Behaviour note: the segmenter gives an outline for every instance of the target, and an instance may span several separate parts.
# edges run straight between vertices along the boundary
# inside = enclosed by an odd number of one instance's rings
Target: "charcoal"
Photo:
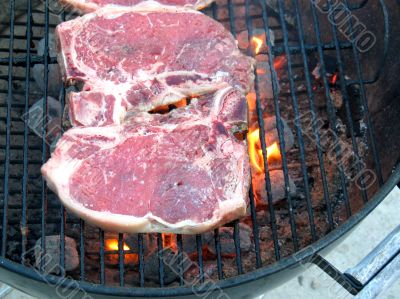
[[[252,30],[252,34],[253,38],[254,36],[262,40],[262,44],[259,50],[259,53],[262,53],[267,52],[267,43],[266,41],[265,30],[263,29],[256,28]],[[238,46],[240,50],[247,50],[249,46],[249,40],[248,31],[246,30],[241,32],[237,35]],[[272,30],[269,30],[269,37],[271,41],[272,45],[274,45],[275,38],[274,34]],[[255,46],[256,46],[253,41],[252,44],[253,50]]]
[[[57,64],[49,64],[48,67],[49,70],[48,75],[48,95],[58,98],[62,84],[62,78],[59,65]],[[36,83],[43,92],[45,91],[44,73],[45,69],[44,68],[44,64],[35,64],[33,68],[33,76]],[[56,46],[53,34],[49,34],[49,40],[48,38],[49,48],[49,55],[54,58],[57,54],[56,50]],[[45,41],[44,38],[39,41],[37,48],[38,55],[44,55]]]
[[[226,255],[230,255],[235,254],[236,250],[234,239],[234,227],[221,227],[219,230],[219,234],[221,249],[221,254]],[[251,228],[247,225],[243,223],[239,223],[239,228],[240,248],[241,252],[248,252],[251,247]],[[210,252],[216,255],[216,251],[214,239],[213,239],[208,242],[207,246]]]
[[[170,248],[165,248],[162,252],[162,257],[164,270],[164,274],[163,279],[165,284],[169,284],[178,279],[179,277],[179,272],[180,260],[177,252],[174,251]],[[158,250],[154,250],[151,254],[146,257],[145,261],[144,274],[146,279],[158,283],[159,281],[159,254]],[[190,258],[186,255],[184,255],[183,262],[183,270],[188,269],[191,263]]]
[[[150,253],[154,251],[157,247],[157,234],[143,234],[143,252],[145,255]],[[138,234],[124,234],[124,242],[130,247],[131,251],[135,253],[139,253],[138,240]],[[115,238],[118,238],[117,233]]]
[[[270,117],[265,117],[264,120],[264,127],[266,134],[266,141],[267,147],[271,145],[275,142],[279,143],[279,137],[277,127],[276,119],[275,115]],[[294,143],[294,136],[291,129],[288,124],[286,120],[282,117],[281,119],[283,126],[285,146],[285,151],[287,152],[293,147]]]
[[[274,203],[285,198],[285,188],[284,175],[282,170],[274,170],[269,172],[270,180],[271,184],[272,198],[273,203]],[[268,203],[268,199],[267,194],[265,182],[265,176],[264,172],[261,173],[253,174],[253,188],[255,195],[256,199],[265,203]],[[293,195],[296,193],[296,186],[291,178],[289,176],[289,193]]]
[[[61,115],[62,115],[60,102],[55,99],[51,97],[47,97],[47,115],[45,120],[46,126],[46,141],[50,144],[54,144],[58,139],[61,135]],[[31,131],[35,133],[37,136],[42,137],[43,133],[42,131],[44,116],[43,105],[44,97],[34,103],[29,110],[29,114],[28,125]]]
[[[182,245],[184,252],[188,253],[188,254],[197,252],[197,248],[196,235],[183,235],[182,238]],[[208,243],[209,241],[213,239],[213,232],[209,232],[202,234],[202,243],[203,245]]]
[[[42,257],[41,238],[37,240],[35,246],[34,250],[35,258],[35,267],[40,268],[42,259],[43,257],[44,271],[48,274],[60,274],[61,270],[60,259],[60,235],[54,235],[50,236],[45,236],[45,253]],[[79,266],[79,257],[75,240],[69,237],[65,236],[65,260],[64,269],[67,271],[71,271],[75,269]]]

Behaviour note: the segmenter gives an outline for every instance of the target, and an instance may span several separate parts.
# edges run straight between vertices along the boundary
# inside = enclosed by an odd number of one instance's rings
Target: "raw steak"
[[[149,111],[159,106],[172,103],[188,96],[195,96],[215,91],[228,83],[245,93],[253,81],[253,59],[244,55],[238,50],[235,39],[220,23],[196,11],[159,5],[154,3],[131,8],[108,8],[59,25],[56,31],[59,43],[59,61],[62,66],[64,80],[69,84],[79,85],[83,90],[69,95],[70,118],[73,126],[99,126],[122,123],[127,111],[131,109],[138,111]]]
[[[235,132],[246,130],[247,123],[247,108],[245,100],[240,91],[227,87],[205,99],[193,99],[190,105],[173,110],[167,114],[152,114],[141,112],[130,118],[122,125],[115,125],[100,127],[78,127],[70,129],[63,135],[50,159],[42,168],[42,173],[51,189],[56,192],[61,200],[68,209],[82,218],[107,230],[122,232],[153,232],[198,233],[208,230],[245,215],[246,211],[250,177],[246,141],[237,139]]]
[[[125,6],[130,7],[147,1],[145,0],[60,0],[61,4],[69,8],[72,8],[81,12],[82,13],[88,13],[93,12],[99,9],[108,5],[114,5]],[[158,0],[159,3],[166,5],[180,6],[199,10],[207,6],[216,0]]]

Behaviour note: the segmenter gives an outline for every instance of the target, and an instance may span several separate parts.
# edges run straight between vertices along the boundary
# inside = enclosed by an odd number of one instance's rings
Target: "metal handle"
[[[318,254],[313,255],[311,262],[315,264],[340,284],[350,293],[362,299],[375,298],[383,289],[387,288],[398,279],[400,278],[400,224],[366,256],[354,267],[350,268],[343,273],[336,268],[330,263]]]
[[[364,285],[367,283],[375,276],[399,253],[400,249],[400,224],[364,258],[359,262],[356,266],[346,270],[344,274],[355,282],[360,285]]]

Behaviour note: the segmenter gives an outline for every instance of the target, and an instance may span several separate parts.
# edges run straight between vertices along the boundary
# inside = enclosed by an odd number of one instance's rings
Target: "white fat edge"
[[[176,229],[184,227],[194,227],[199,225],[199,224],[203,225],[204,224],[210,223],[213,221],[198,222],[196,222],[192,220],[186,220],[180,221],[176,223],[170,223],[157,216],[153,215],[150,211],[149,213],[147,213],[145,217],[149,219],[152,219],[165,226],[169,228],[173,228]]]
[[[158,3],[159,2],[148,0],[150,1],[145,1],[129,7],[125,6],[113,5],[109,5],[99,9],[95,13],[96,15],[101,16],[105,18],[114,18],[119,16],[123,14],[132,12],[142,14],[142,15],[154,12],[158,12],[163,13],[161,12],[178,13],[186,13],[201,14],[201,13],[192,9],[188,7],[181,7],[170,5],[166,5]]]
[[[62,156],[51,157],[42,167],[42,171],[46,180],[53,191],[61,198],[69,197],[69,182],[71,177],[76,169],[82,164],[84,160],[74,159],[66,159],[64,155]]]
[[[216,80],[218,81],[222,81],[223,79],[231,76],[232,75],[227,72],[219,71],[217,71],[213,76],[212,74],[211,78]]]
[[[222,107],[224,98],[226,94],[233,90],[233,88],[232,87],[228,85],[228,86],[222,89],[219,89],[214,95],[214,103],[212,109],[211,115],[214,117],[218,116]]]
[[[198,72],[191,70],[193,71],[167,71],[157,74],[156,78],[159,79],[166,79],[167,77],[174,76],[192,76],[196,75],[201,77],[202,78],[209,78],[209,75],[205,73],[202,73]]]
[[[127,138],[121,135],[122,127],[117,125],[109,125],[111,126],[95,127],[76,127],[72,128],[66,132],[69,138],[85,143],[84,139],[75,136],[77,135],[94,136],[103,136],[114,140],[112,140],[101,142],[101,150],[106,149],[111,149],[120,144]]]
[[[136,73],[137,74],[130,74],[124,71],[122,71],[124,75],[125,75],[129,78],[130,77],[134,77],[139,79],[137,80],[144,82],[148,82],[150,83],[145,87],[150,87],[151,82],[148,81],[150,81],[158,77],[157,73],[157,69],[165,64],[162,62],[157,62],[153,64],[152,64],[151,68],[147,70],[143,69],[139,69]]]

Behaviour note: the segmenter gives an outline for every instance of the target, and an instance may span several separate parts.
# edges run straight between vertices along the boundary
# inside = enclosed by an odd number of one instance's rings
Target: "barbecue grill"
[[[247,223],[251,229],[251,249],[244,253],[241,244],[242,220],[231,223],[234,252],[228,256],[223,254],[220,228],[210,232],[213,254],[204,249],[206,234],[193,236],[194,247],[183,235],[172,236],[140,234],[129,237],[125,234],[112,235],[117,243],[116,248],[106,247],[111,234],[90,226],[66,212],[40,175],[40,166],[46,162],[52,149],[48,129],[49,113],[48,100],[40,101],[41,115],[38,132],[29,127],[31,108],[39,98],[48,99],[48,86],[54,78],[48,75],[49,66],[58,63],[49,50],[49,34],[59,22],[77,17],[51,0],[42,2],[10,0],[1,21],[0,70],[0,114],[1,166],[3,171],[1,196],[1,279],[7,283],[37,296],[100,297],[173,297],[218,296],[245,297],[272,287],[282,281],[282,277],[293,276],[301,263],[316,263],[352,294],[358,293],[364,286],[348,275],[341,273],[321,257],[318,252],[346,233],[378,205],[400,180],[399,153],[399,95],[395,77],[400,70],[398,54],[400,40],[395,33],[398,28],[390,21],[399,19],[398,1],[342,1],[339,7],[331,1],[285,0],[280,1],[236,0],[218,1],[202,11],[221,22],[237,37],[245,31],[248,45],[244,51],[253,57],[261,54],[268,63],[265,72],[271,72],[270,81],[266,82],[257,68],[254,91],[265,179],[266,197],[261,209],[254,195],[253,188],[249,191],[250,205]],[[273,202],[270,175],[271,167],[267,158],[264,116],[267,112],[276,117],[285,199],[277,203]],[[58,274],[45,274],[45,259],[35,264],[35,245],[40,247],[42,257],[46,254],[46,238],[50,235],[59,235]],[[66,237],[71,235],[77,244],[79,264],[76,269],[67,271]],[[295,137],[293,150],[285,151],[284,123],[281,119],[287,119]],[[169,282],[165,255],[177,256],[175,266],[176,278]],[[260,31],[267,42],[262,53],[256,53],[251,41]],[[43,64],[43,91],[36,87],[32,67]],[[329,140],[332,149],[330,157],[322,144],[324,135],[330,129],[333,133]],[[190,280],[185,267],[185,260],[188,256],[195,266]],[[343,159],[346,143],[351,150],[351,170],[347,170],[349,158]],[[297,194],[290,193],[290,177],[296,178]],[[61,86],[59,100],[64,111],[66,90]],[[44,55],[37,54],[37,43],[44,37]],[[146,269],[155,266],[156,278],[149,280]],[[273,94],[266,98],[261,91],[268,84]],[[154,246],[155,260],[149,261],[150,243]],[[167,240],[174,243],[174,249],[166,252]],[[283,67],[273,63],[282,57],[286,59]],[[306,113],[309,126],[308,132],[303,117]]]

